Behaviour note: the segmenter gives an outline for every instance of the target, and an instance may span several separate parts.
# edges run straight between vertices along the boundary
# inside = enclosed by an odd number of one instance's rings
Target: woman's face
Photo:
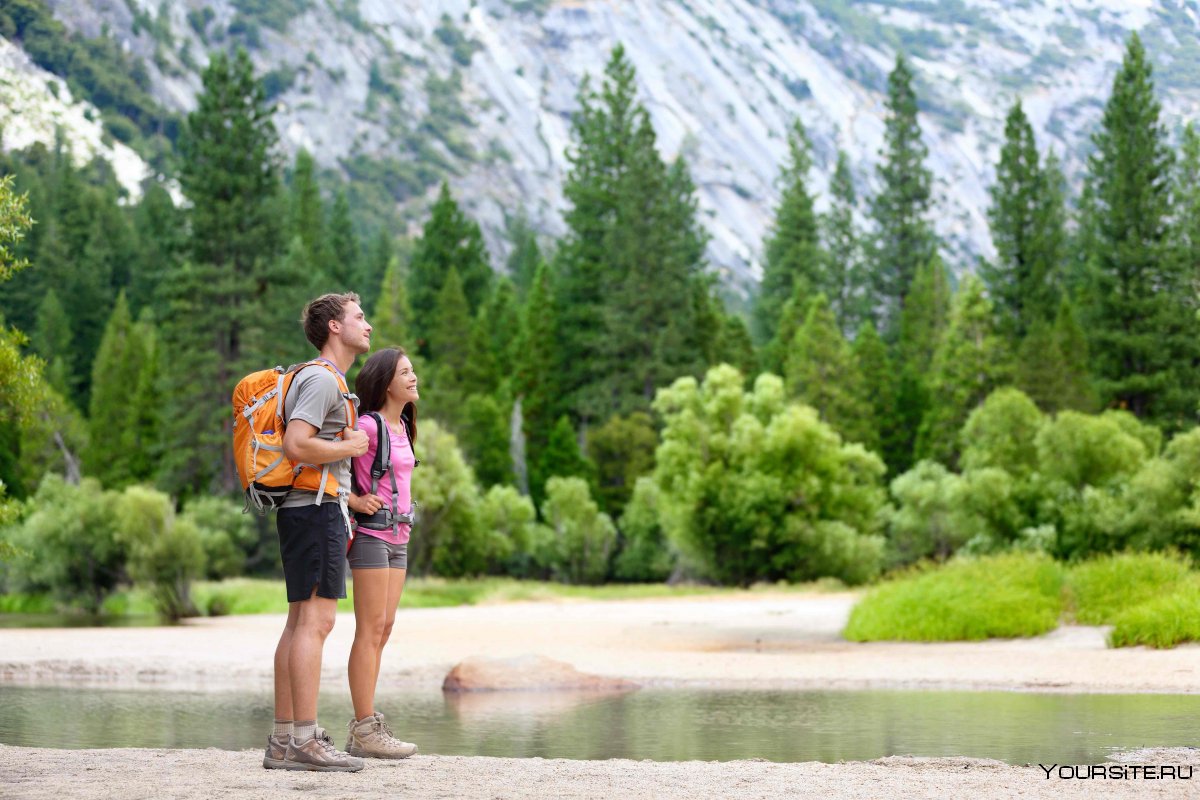
[[[416,402],[419,398],[417,386],[418,381],[409,358],[402,355],[398,360],[395,373],[387,391],[389,397],[402,405],[412,402]]]

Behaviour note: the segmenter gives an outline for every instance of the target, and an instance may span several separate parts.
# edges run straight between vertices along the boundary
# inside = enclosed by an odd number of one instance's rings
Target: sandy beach
[[[945,644],[847,643],[838,636],[856,596],[852,594],[749,594],[733,596],[609,602],[530,602],[425,610],[402,609],[382,666],[382,686],[435,692],[451,666],[470,656],[506,657],[535,654],[566,662],[584,672],[632,680],[646,687],[846,689],[881,688],[979,689],[1025,691],[1194,693],[1200,690],[1200,645],[1162,651],[1106,648],[1103,628],[1067,626],[1037,639]],[[718,762],[580,761],[423,756],[395,764],[372,763],[359,775],[281,774],[259,768],[260,753],[211,750],[47,750],[0,746],[0,796],[7,798],[110,797],[115,774],[135,790],[131,797],[273,797],[286,790],[314,790],[321,797],[604,797],[782,796],[896,797],[1198,796],[1200,778],[1078,778],[990,760],[894,757],[870,762],[779,764],[757,761]],[[9,684],[210,689],[269,687],[272,655],[283,617],[263,615],[192,620],[178,627],[0,630],[0,682]],[[340,688],[353,631],[352,615],[341,615],[327,644],[322,680]],[[1200,767],[1200,750],[1180,749],[1123,754],[1127,763]]]

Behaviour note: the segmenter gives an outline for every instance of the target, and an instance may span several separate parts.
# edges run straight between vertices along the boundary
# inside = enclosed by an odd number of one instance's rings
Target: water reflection
[[[989,757],[1015,763],[1100,763],[1113,751],[1152,746],[1194,746],[1196,718],[1200,718],[1200,695],[1077,695],[912,691],[819,692],[642,691],[618,694],[577,692],[457,694],[391,692],[381,695],[378,703],[400,738],[420,743],[422,753],[583,759],[726,760],[757,757],[777,761],[865,760],[895,754]],[[210,747],[238,749],[261,746],[272,717],[270,692],[248,694],[13,687],[0,687],[0,743],[47,747]],[[350,708],[349,696],[323,691],[320,719],[342,745]]]

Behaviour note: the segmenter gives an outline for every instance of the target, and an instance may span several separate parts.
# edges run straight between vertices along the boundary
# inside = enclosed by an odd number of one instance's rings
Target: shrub
[[[173,620],[197,613],[191,599],[191,582],[204,574],[205,554],[200,530],[191,519],[176,517],[172,500],[165,494],[143,486],[131,486],[121,494],[117,503],[117,513],[120,526],[120,537],[128,547],[130,575],[137,581],[149,585],[156,610],[166,619]]]
[[[551,477],[546,483],[546,500],[541,511],[552,532],[552,537],[546,542],[542,562],[547,565],[558,580],[568,583],[601,583],[607,575],[610,557],[616,542],[616,529],[610,517],[602,512],[592,498],[586,481],[578,477]]]
[[[1192,574],[1187,560],[1178,556],[1160,553],[1127,553],[1099,558],[1072,566],[1067,573],[1068,601],[1073,607],[1075,619],[1083,624],[1110,624],[1118,616],[1138,605],[1186,584]]]
[[[852,641],[894,640],[919,641],[949,641],[1031,636],[1041,635],[1055,628],[1062,606],[1062,569],[1047,556],[1030,554],[1007,554],[988,558],[955,560],[939,569],[919,568],[873,588],[853,609],[843,636]]]
[[[1169,648],[1181,643],[1200,641],[1200,586],[1194,580],[1180,586],[1172,593],[1151,600],[1117,614],[1113,618],[1114,627],[1109,637],[1109,646],[1116,647],[1143,645],[1158,648]]]
[[[653,478],[659,492],[659,521],[667,539],[710,577],[724,584],[747,585],[758,580],[804,582],[828,575],[857,583],[878,573],[884,541],[877,534],[882,527],[885,493],[880,483],[886,469],[878,457],[855,444],[847,444],[809,407],[786,402],[780,377],[760,374],[751,393],[744,392],[741,374],[726,364],[709,369],[702,385],[687,377],[658,392],[654,405],[665,421]]]

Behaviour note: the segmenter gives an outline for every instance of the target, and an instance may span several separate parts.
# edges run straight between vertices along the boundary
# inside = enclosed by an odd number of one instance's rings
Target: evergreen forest
[[[118,585],[144,582],[169,616],[191,614],[190,582],[279,571],[273,519],[244,514],[232,460],[230,392],[245,373],[313,356],[297,321],[306,300],[328,291],[357,291],[379,346],[404,346],[422,383],[414,494],[423,510],[409,553],[414,575],[506,575],[574,583],[700,581],[733,586],[831,577],[855,585],[907,564],[961,553],[1041,552],[1065,561],[1125,550],[1200,551],[1200,306],[1200,130],[1166,127],[1143,43],[1133,34],[1113,83],[1081,185],[1070,185],[1018,101],[1007,112],[988,214],[996,256],[955,275],[932,225],[938,210],[910,63],[899,56],[888,79],[886,134],[870,191],[852,181],[847,154],[840,154],[827,201],[819,204],[809,178],[814,156],[801,118],[790,128],[773,222],[762,246],[762,287],[748,309],[728,309],[704,258],[707,236],[687,161],[663,157],[630,61],[620,45],[580,89],[572,117],[563,237],[548,241],[514,213],[508,262],[492,264],[479,227],[443,182],[419,231],[410,237],[380,216],[356,213],[351,184],[320,170],[305,151],[284,162],[264,83],[243,51],[212,54],[195,111],[168,124],[147,117],[163,173],[137,199],[124,195],[107,163],[73,164],[62,144],[0,154],[0,592],[46,593],[95,612]]]

